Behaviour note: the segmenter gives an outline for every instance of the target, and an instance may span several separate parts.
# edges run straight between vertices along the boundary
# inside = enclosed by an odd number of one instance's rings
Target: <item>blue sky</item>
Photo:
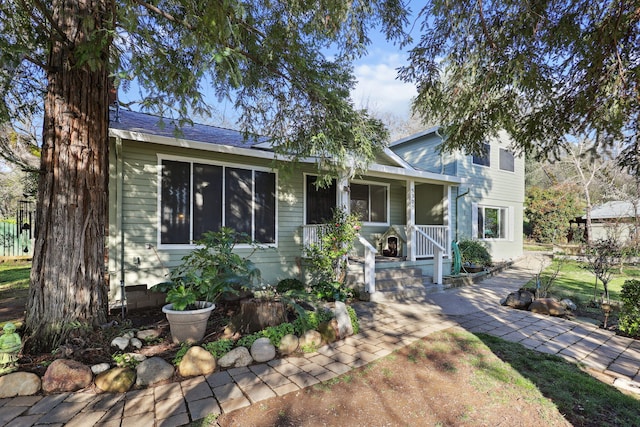
[[[408,53],[406,48],[402,50],[391,42],[386,41],[384,35],[377,31],[372,31],[369,35],[372,41],[368,51],[368,55],[355,62],[354,70],[358,83],[351,96],[357,107],[367,107],[374,112],[378,111],[383,113],[387,112],[406,119],[409,115],[411,99],[417,95],[415,85],[404,83],[396,79],[398,68],[407,64]],[[419,38],[419,25],[413,25],[420,10],[424,7],[423,0],[409,0],[405,2],[412,11],[409,26],[414,40]]]
[[[355,65],[354,70],[358,82],[355,89],[352,93],[352,98],[357,107],[367,107],[373,112],[390,113],[403,118],[408,118],[411,100],[417,93],[414,85],[405,83],[396,79],[398,66],[406,65],[407,53],[399,51],[397,47],[390,44],[379,44],[375,45],[371,50],[368,56],[360,60]]]
[[[417,93],[414,85],[401,82],[397,78],[397,68],[406,64],[408,54],[406,50],[402,51],[393,43],[386,41],[385,36],[374,28],[368,35],[372,41],[368,49],[368,54],[354,63],[354,71],[357,83],[351,95],[353,101],[358,108],[367,108],[373,113],[390,113],[402,119],[408,118],[411,100]],[[200,120],[212,124],[219,124],[224,126],[224,123],[215,123],[223,118],[229,122],[235,122],[236,113],[230,103],[219,104],[213,99],[208,100],[219,110],[216,118]],[[137,85],[134,80],[131,85],[131,89],[127,92],[120,90],[119,99],[125,103],[139,98]],[[425,5],[414,6],[416,2],[421,4],[421,0],[409,0],[408,4],[414,9],[414,14]],[[414,37],[418,36],[415,29],[412,33]],[[137,105],[132,107],[137,110]]]

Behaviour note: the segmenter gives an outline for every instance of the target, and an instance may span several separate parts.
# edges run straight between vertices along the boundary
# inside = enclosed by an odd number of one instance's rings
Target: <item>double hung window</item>
[[[477,238],[482,239],[508,239],[508,228],[509,208],[502,208],[482,206],[477,206]]]

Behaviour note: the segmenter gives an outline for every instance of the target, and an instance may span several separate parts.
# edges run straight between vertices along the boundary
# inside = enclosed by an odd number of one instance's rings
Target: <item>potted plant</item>
[[[458,244],[460,249],[462,264],[462,269],[467,273],[474,273],[482,271],[487,267],[491,266],[492,262],[491,257],[487,249],[483,244],[483,243],[477,240],[470,240],[463,240]]]
[[[205,232],[201,239],[195,242],[199,246],[183,258],[181,264],[170,273],[170,281],[153,286],[153,290],[167,293],[166,302],[169,303],[162,308],[169,322],[173,341],[177,343],[187,342],[191,343],[200,341],[204,336],[208,319],[215,306],[215,302],[224,294],[233,294],[252,287],[255,280],[259,279],[260,272],[251,261],[232,252],[236,242],[246,241],[246,237],[229,228],[223,227],[219,232]]]

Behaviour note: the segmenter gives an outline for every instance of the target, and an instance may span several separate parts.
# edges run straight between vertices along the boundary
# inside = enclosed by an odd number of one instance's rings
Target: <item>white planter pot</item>
[[[173,310],[171,303],[163,306],[162,310],[166,315],[169,322],[173,343],[194,343],[202,340],[206,331],[207,323],[209,317],[212,311],[215,307],[214,303],[203,301],[198,301],[195,304],[198,309],[192,310]]]

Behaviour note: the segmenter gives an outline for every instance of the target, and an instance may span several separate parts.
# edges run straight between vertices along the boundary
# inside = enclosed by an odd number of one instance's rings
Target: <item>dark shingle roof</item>
[[[239,131],[206,125],[185,123],[178,130],[177,123],[175,120],[138,112],[120,109],[119,111],[110,111],[110,119],[109,128],[172,138],[179,138],[192,141],[246,148],[250,148],[258,143],[265,142],[267,139],[263,137],[255,138],[251,137],[247,138]]]

